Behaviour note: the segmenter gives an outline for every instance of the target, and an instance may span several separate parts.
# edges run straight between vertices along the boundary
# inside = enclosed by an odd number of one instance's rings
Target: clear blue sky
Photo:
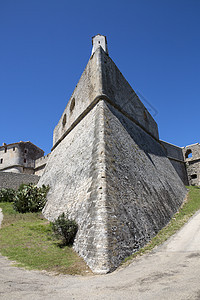
[[[40,0],[0,0],[0,97],[1,101],[0,116],[0,143],[10,143],[20,141],[30,141],[43,149],[48,153],[52,146],[53,131],[89,59],[91,52],[91,37],[99,33],[107,36],[109,53],[111,57],[135,91],[140,93],[158,112],[155,119],[159,127],[160,138],[179,146],[200,142],[199,127],[200,103],[200,0],[152,0],[94,1]],[[148,103],[144,103],[147,107],[151,109]]]

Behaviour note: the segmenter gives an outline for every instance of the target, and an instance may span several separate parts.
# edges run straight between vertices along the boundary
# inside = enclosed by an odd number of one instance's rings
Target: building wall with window
[[[183,152],[184,158],[186,165],[188,180],[190,185],[200,185],[200,144],[198,143],[190,145],[189,145],[183,148]]]
[[[163,141],[160,141],[164,148],[167,156],[175,169],[179,176],[182,180],[185,185],[199,185],[200,187],[200,144],[198,143],[193,144],[185,147],[179,147]]]
[[[17,143],[9,144],[8,145],[4,143],[0,148],[0,171],[6,172],[21,173],[30,174],[34,174],[35,162],[35,160],[43,156],[44,156],[44,151],[36,146],[30,142],[22,142],[22,141]]]

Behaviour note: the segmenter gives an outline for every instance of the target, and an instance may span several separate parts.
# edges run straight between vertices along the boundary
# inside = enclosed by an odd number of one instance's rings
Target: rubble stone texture
[[[199,143],[194,144],[190,145],[189,145],[183,148],[183,154],[185,159],[187,171],[188,180],[190,185],[195,185],[200,186],[200,147]]]
[[[31,183],[36,184],[38,183],[40,177],[36,175],[30,174],[17,173],[7,172],[0,172],[0,189],[3,188],[10,188],[15,189],[17,190],[20,186],[22,184],[27,184]]]
[[[49,184],[48,200],[43,212],[49,220],[54,220],[63,212],[69,212],[70,216],[77,221],[79,228],[75,241],[74,248],[95,273],[106,273],[115,270],[124,258],[133,253],[146,244],[162,227],[166,225],[182,203],[186,194],[186,189],[167,156],[163,146],[159,140],[157,125],[151,116],[109,56],[104,51],[100,46],[93,54],[59,122],[54,131],[54,147],[38,185]]]

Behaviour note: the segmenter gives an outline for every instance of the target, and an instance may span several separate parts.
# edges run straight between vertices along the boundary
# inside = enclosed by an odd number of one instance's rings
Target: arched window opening
[[[186,158],[191,158],[192,157],[192,153],[191,149],[188,149],[185,154],[185,158],[188,159]]]
[[[71,102],[70,108],[70,112],[72,112],[75,106],[75,98],[73,98]]]
[[[62,123],[63,127],[65,126],[66,122],[66,115],[65,113],[63,119]]]

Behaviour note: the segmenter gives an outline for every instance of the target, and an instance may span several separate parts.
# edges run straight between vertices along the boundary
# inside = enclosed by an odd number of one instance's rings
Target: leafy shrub
[[[69,245],[73,244],[78,228],[78,226],[75,220],[69,219],[68,214],[62,213],[55,221],[51,223],[52,229],[56,237],[62,240],[62,245]]]
[[[47,193],[49,190],[49,186],[42,185],[42,187],[38,187],[30,183],[31,184],[22,184],[17,191],[15,196],[13,205],[15,210],[21,213],[32,212],[37,212],[42,210],[46,202],[46,197]]]
[[[14,189],[8,188],[3,188],[1,189],[0,190],[0,202],[13,202],[14,200],[14,199],[16,192]]]

